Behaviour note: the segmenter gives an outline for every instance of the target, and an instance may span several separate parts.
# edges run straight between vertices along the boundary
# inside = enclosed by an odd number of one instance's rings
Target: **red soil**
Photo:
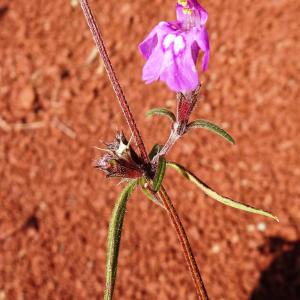
[[[128,130],[102,66],[97,59],[91,62],[87,60],[93,48],[93,42],[79,7],[72,8],[67,0],[43,1],[2,0],[0,4],[0,172],[0,299],[100,299],[103,293],[107,230],[110,214],[121,186],[115,186],[117,181],[105,179],[103,175],[92,168],[92,162],[99,154],[92,147],[100,145],[99,140],[111,141],[117,128]],[[206,197],[191,184],[172,171],[167,174],[166,185],[186,228],[211,299],[236,300],[255,299],[279,299],[276,287],[286,291],[299,288],[299,250],[292,264],[286,265],[280,257],[291,247],[289,243],[266,252],[267,238],[274,236],[290,241],[299,241],[300,191],[299,180],[300,174],[299,71],[300,35],[299,30],[300,2],[295,0],[260,1],[256,0],[202,1],[209,13],[208,27],[212,47],[209,71],[202,75],[203,87],[201,101],[193,116],[210,120],[225,127],[236,138],[237,146],[231,146],[221,139],[203,130],[193,132],[176,145],[169,158],[187,166],[218,191],[223,194],[273,212],[281,218],[279,224],[258,216],[248,214],[225,207]],[[174,232],[165,213],[136,192],[128,205],[123,234],[115,299],[196,299],[194,288]],[[154,119],[150,121],[143,117],[147,109],[160,106],[175,108],[174,96],[162,82],[145,87],[141,79],[143,60],[137,49],[137,45],[158,21],[174,19],[174,1],[129,1],[95,1],[91,2],[103,31],[111,58],[142,132],[148,149],[156,142],[165,142],[169,128],[168,120]],[[261,275],[277,282],[268,288],[260,278],[262,271],[278,260],[285,273],[276,273],[273,268]],[[260,294],[261,289],[267,289],[267,294]]]

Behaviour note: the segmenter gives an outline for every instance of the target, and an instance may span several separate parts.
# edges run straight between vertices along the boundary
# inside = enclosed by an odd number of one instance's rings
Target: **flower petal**
[[[161,73],[161,68],[164,58],[164,53],[161,48],[160,46],[157,46],[153,52],[152,50],[152,52],[144,66],[143,70],[142,79],[148,84],[154,81],[159,79],[160,71]]]
[[[194,7],[195,7],[197,11],[198,17],[199,18],[196,22],[196,25],[204,25],[207,21],[208,17],[208,14],[206,10],[199,4],[197,0],[190,0],[190,1]],[[198,20],[199,24],[197,24],[197,22]]]
[[[202,59],[202,70],[205,71],[206,71],[208,67],[209,57],[210,52],[208,51],[206,51]]]
[[[193,33],[196,41],[199,47],[204,53],[204,55],[202,61],[202,69],[204,72],[207,68],[208,66],[210,47],[209,42],[208,33],[205,27],[202,26],[199,30],[199,28],[193,28]]]
[[[180,54],[176,55],[173,51],[169,50],[165,53],[160,79],[166,82],[169,88],[177,92],[186,92],[195,90],[199,84],[199,80],[198,75],[192,55],[191,45],[187,44],[186,47]],[[190,41],[185,39],[187,43]]]
[[[191,51],[193,60],[195,64],[196,65],[200,49],[196,41],[194,41],[191,46]]]
[[[148,59],[151,54],[153,50],[156,46],[158,41],[157,32],[159,29],[159,25],[158,25],[153,28],[153,29],[149,34],[144,40],[144,41],[139,44],[139,48],[141,52],[145,59]]]
[[[173,34],[178,30],[177,26],[177,22],[160,22],[150,33],[144,41],[139,45],[140,49],[143,55],[147,60],[146,64],[144,65],[142,78],[146,83],[150,83],[154,81],[159,79],[164,59],[164,45],[165,37]]]

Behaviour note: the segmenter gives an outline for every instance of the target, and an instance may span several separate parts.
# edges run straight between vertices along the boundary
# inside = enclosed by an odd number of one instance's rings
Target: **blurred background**
[[[75,1],[0,0],[0,300],[55,299],[101,299],[103,293],[108,222],[121,185],[116,186],[119,180],[107,180],[104,175],[91,166],[100,153],[92,147],[102,145],[102,141],[112,141],[116,130],[122,129],[130,135],[101,62],[95,51],[93,42],[80,8]],[[203,0],[202,4],[209,13],[208,27],[211,45],[211,57],[208,72],[200,75],[203,86],[193,117],[207,119],[225,128],[236,140],[235,146],[204,130],[196,130],[176,144],[168,158],[186,166],[217,191],[234,199],[271,211],[279,217],[280,223],[223,206],[205,196],[190,183],[171,170],[167,173],[165,184],[184,223],[211,299],[226,300],[297,300],[300,294],[300,184],[300,108],[299,104],[300,50],[299,38],[300,0],[226,0]],[[194,287],[174,231],[165,212],[136,192],[129,202],[124,226],[115,299],[196,299]],[[101,27],[112,61],[148,148],[158,142],[163,143],[167,138],[170,124],[163,118],[145,119],[145,112],[152,107],[166,107],[175,111],[175,97],[162,82],[146,86],[140,78],[144,61],[137,49],[138,44],[159,21],[175,19],[174,0],[122,0],[118,1],[90,0],[91,5]]]

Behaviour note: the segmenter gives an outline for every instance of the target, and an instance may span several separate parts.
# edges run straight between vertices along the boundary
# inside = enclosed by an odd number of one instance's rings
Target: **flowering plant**
[[[202,71],[207,70],[210,50],[208,34],[205,27],[208,17],[206,10],[195,0],[178,0],[176,4],[177,21],[168,22],[159,22],[139,46],[141,52],[146,61],[141,75],[146,84],[158,80],[164,81],[170,89],[177,93],[177,107],[176,114],[164,108],[154,108],[147,112],[147,116],[160,115],[168,117],[172,122],[171,131],[168,139],[164,145],[155,144],[151,151],[147,152],[144,143],[112,66],[101,35],[91,11],[87,0],[80,0],[83,11],[90,29],[123,112],[131,131],[138,150],[137,152],[122,132],[118,132],[114,142],[106,144],[105,154],[96,161],[96,168],[103,170],[108,177],[118,177],[127,184],[116,202],[109,227],[106,275],[106,285],[104,295],[104,300],[112,300],[117,272],[117,266],[120,242],[127,201],[134,190],[138,187],[148,198],[159,206],[166,210],[175,229],[193,279],[199,299],[208,299],[208,295],[203,282],[186,234],[179,217],[162,183],[167,167],[173,168],[193,183],[214,200],[237,209],[269,217],[278,221],[277,217],[265,211],[241,203],[220,195],[183,166],[166,160],[166,156],[176,141],[191,130],[197,128],[207,129],[226,139],[229,143],[234,144],[234,140],[225,130],[210,122],[201,119],[190,122],[189,119],[197,101],[200,88],[199,74],[197,70],[197,63],[198,57],[202,52]]]

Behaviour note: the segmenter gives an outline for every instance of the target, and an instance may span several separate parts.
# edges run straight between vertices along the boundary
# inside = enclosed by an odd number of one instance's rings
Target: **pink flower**
[[[196,66],[197,59],[201,49],[204,53],[202,64],[202,69],[204,72],[207,68],[209,57],[209,43],[207,30],[204,26],[207,20],[207,13],[196,0],[178,1],[176,9],[177,13],[177,21],[171,22],[161,22],[156,26],[139,46],[141,52],[147,61],[143,69],[143,79],[147,84],[159,79],[166,82],[170,89],[175,91],[184,93],[193,91],[199,86],[199,78]]]

